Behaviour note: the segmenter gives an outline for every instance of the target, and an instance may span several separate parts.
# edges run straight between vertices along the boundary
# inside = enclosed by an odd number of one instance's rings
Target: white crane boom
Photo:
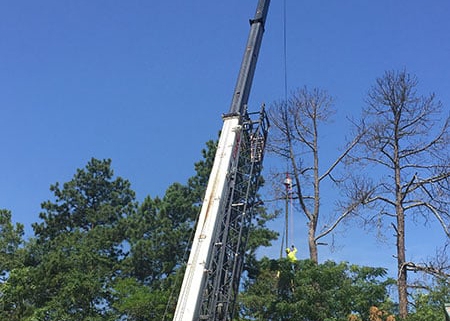
[[[224,121],[211,173],[209,179],[184,277],[173,320],[178,321],[211,320],[230,320],[235,306],[229,301],[235,301],[239,279],[242,270],[249,220],[255,201],[258,177],[261,169],[262,156],[267,133],[268,122],[263,109],[257,122],[252,122],[247,111],[247,104],[260,47],[270,0],[259,0],[255,18],[250,20],[251,28],[229,113],[223,117]]]

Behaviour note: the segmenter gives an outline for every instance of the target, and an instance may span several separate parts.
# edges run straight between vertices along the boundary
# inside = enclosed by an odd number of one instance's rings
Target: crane
[[[243,269],[245,251],[252,217],[260,203],[257,194],[269,124],[263,105],[260,112],[251,113],[247,112],[247,105],[263,35],[265,22],[267,16],[270,0],[259,0],[254,18],[250,20],[250,30],[229,112],[223,115],[223,124],[212,169],[207,186],[182,284],[173,320],[178,321],[193,321],[204,320],[219,321],[232,320],[240,279]]]

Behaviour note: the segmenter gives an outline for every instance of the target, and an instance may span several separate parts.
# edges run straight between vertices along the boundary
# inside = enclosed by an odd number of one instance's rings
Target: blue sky
[[[30,223],[38,221],[41,202],[53,198],[48,188],[52,183],[69,181],[77,168],[84,167],[91,157],[112,159],[115,173],[130,180],[140,202],[146,195],[161,196],[170,184],[177,181],[183,183],[194,174],[193,164],[201,158],[201,150],[207,140],[215,139],[222,125],[221,114],[228,111],[249,29],[248,19],[254,16],[257,0],[138,1],[74,0],[10,1],[0,0],[0,144],[2,152],[0,159],[0,208],[11,209],[14,221],[24,223],[31,235]],[[326,146],[334,146],[348,129],[343,121],[346,116],[358,116],[368,89],[385,70],[405,68],[418,76],[420,93],[435,92],[448,111],[450,101],[450,2],[446,0],[314,1],[286,0],[288,92],[304,85],[324,88],[335,97],[338,114],[327,135]],[[269,104],[284,97],[283,22],[283,1],[272,0],[250,100],[250,109],[257,110],[262,102]],[[372,252],[377,251],[377,265],[389,265],[390,245],[381,245],[356,229],[343,240],[341,250],[335,253],[321,252],[321,258],[341,259],[363,264],[374,262]],[[442,237],[436,231],[437,238],[410,244],[410,258],[424,257]],[[304,228],[299,223],[296,242],[302,247]],[[304,249],[299,256],[307,257]]]

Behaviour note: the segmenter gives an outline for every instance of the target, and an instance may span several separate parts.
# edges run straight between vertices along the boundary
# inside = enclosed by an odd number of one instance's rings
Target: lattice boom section
[[[214,245],[213,253],[210,261],[207,265],[207,276],[204,289],[199,320],[231,320],[235,309],[235,304],[241,276],[243,270],[245,253],[252,219],[260,202],[257,195],[268,128],[269,124],[263,107],[261,111],[256,113],[248,113],[242,118],[239,148],[239,160],[236,167],[231,169],[228,176],[229,186],[226,204],[219,215],[219,226]]]

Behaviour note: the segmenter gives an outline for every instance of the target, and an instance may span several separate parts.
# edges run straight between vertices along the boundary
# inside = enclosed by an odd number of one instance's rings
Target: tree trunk
[[[400,114],[398,111],[394,116],[395,121],[394,146],[394,156],[393,160],[395,177],[395,206],[397,225],[396,235],[398,274],[398,280],[399,314],[402,319],[405,319],[408,313],[407,281],[407,272],[405,264],[406,263],[405,246],[405,215],[403,205],[403,200],[404,196],[402,191],[400,158],[399,153],[400,153],[399,132]]]
[[[407,282],[407,272],[405,264],[406,263],[405,250],[405,226],[404,213],[401,207],[397,209],[400,212],[397,212],[397,226],[398,230],[397,239],[397,246],[398,276],[398,286],[399,308],[399,314],[402,319],[406,318],[408,313]]]
[[[318,263],[318,254],[317,245],[315,241],[315,237],[316,225],[317,225],[316,220],[313,220],[309,222],[308,227],[308,240],[310,256],[310,259],[316,263]]]

